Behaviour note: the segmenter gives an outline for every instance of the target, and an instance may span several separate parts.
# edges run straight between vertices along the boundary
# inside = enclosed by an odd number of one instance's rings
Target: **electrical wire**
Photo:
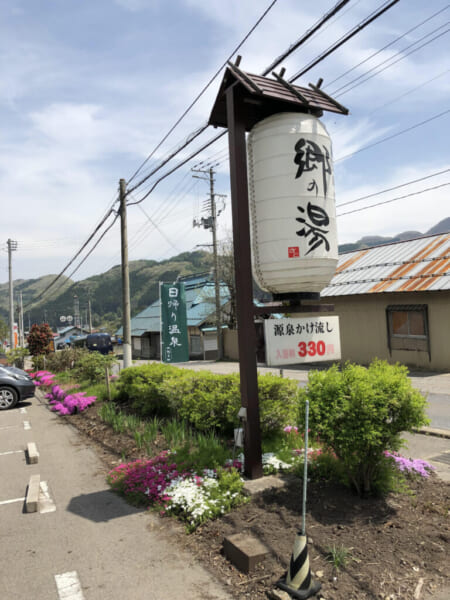
[[[401,35],[397,37],[393,40],[381,48],[340,75],[331,81],[327,82],[327,86],[330,86],[344,77],[382,52],[411,33],[443,12],[449,9],[448,4],[447,6],[433,14],[413,27],[409,29]]]
[[[337,98],[340,97],[379,74],[383,72],[405,59],[412,54],[422,49],[449,32],[450,29],[447,29],[421,45],[413,48],[405,54],[403,54],[404,50],[410,48],[437,31],[443,27],[447,26],[449,22],[447,22],[404,49],[398,52],[394,55],[378,64],[340,88],[332,92],[332,95]],[[392,60],[399,55],[401,56],[380,70],[376,71],[378,67]],[[360,82],[353,85],[350,84],[358,81]],[[364,78],[366,74],[368,77]]]
[[[134,179],[148,161],[152,158],[155,153],[164,142],[184,118],[218,76],[226,65],[252,34],[275,4],[276,4],[277,0],[273,0],[266,10],[262,14],[243,39],[234,49],[224,63],[220,67],[213,76],[174,124],[167,133],[157,145],[151,153],[145,160],[128,181],[128,184]]]
[[[450,112],[450,108],[427,119],[411,126],[396,133],[377,141],[362,147],[359,149],[353,152],[338,158],[333,161],[336,163],[346,159],[366,150],[373,147],[392,139],[426,124],[443,116]]]
[[[320,19],[283,53],[279,56],[263,71],[262,75],[265,76],[267,75],[286,58],[301,46],[317,32],[325,23],[339,12],[350,0],[341,0],[329,11],[324,15]]]
[[[115,211],[111,208],[96,227],[93,232],[75,255],[64,268],[55,278],[33,301],[33,303],[26,305],[23,310],[27,309],[34,304],[43,297],[46,292],[61,278],[64,273],[82,252],[98,232],[110,215]]]
[[[197,137],[210,126],[206,123],[190,135],[187,141],[183,143],[139,182],[129,189],[128,192],[131,193],[137,189],[166,164]],[[264,76],[273,68],[274,68],[283,60],[302,45],[311,36],[307,33],[298,40],[292,45],[266,69],[262,72]],[[327,13],[317,22],[313,28],[315,33],[322,25],[326,23],[328,19],[342,9],[347,2],[341,1],[328,13]],[[151,158],[162,143],[161,141],[145,162]],[[392,0],[391,5],[399,1],[400,0]],[[222,66],[220,70],[227,64],[228,60]],[[218,136],[220,137],[226,133],[226,131]],[[168,133],[164,139],[167,139]],[[219,138],[213,138],[214,141]],[[214,76],[216,77],[220,71]],[[390,7],[389,5],[385,10]],[[171,131],[176,127],[174,126]],[[133,176],[130,180],[135,177]]]
[[[291,83],[295,82],[295,81],[318,64],[352,38],[375,20],[382,16],[389,9],[396,4],[400,0],[391,0],[390,2],[383,5],[378,10],[373,12],[345,35],[343,36],[336,42],[330,46],[324,52],[295,74],[289,81]]]
[[[450,169],[448,168],[417,179],[409,181],[399,185],[388,188],[365,196],[360,197],[356,199],[338,204],[336,204],[336,208],[356,203],[394,190],[416,183],[435,177],[450,171]]]
[[[372,208],[390,203],[424,193],[428,191],[436,190],[437,189],[450,185],[450,181],[436,186],[427,188],[401,196],[388,200],[377,203],[367,206],[355,209],[342,213],[335,215],[339,217],[363,211]]]

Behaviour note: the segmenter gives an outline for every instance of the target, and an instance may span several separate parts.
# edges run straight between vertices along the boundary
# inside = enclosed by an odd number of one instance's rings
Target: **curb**
[[[25,512],[30,513],[37,512],[39,503],[40,483],[40,475],[39,474],[33,475],[30,478],[25,501]]]
[[[450,439],[450,430],[445,429],[441,429],[429,427],[423,427],[423,428],[416,430],[415,429],[415,433],[431,436],[445,438]]]

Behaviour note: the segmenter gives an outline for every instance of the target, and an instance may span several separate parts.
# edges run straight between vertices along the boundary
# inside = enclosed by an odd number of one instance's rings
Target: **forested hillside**
[[[59,280],[57,284],[42,296],[41,300],[29,310],[25,308],[42,293],[55,278],[55,275],[49,275],[33,280],[15,280],[14,285],[14,295],[16,300],[18,292],[22,291],[24,309],[24,325],[27,330],[29,323],[47,321],[54,330],[61,325],[60,316],[74,315],[74,296],[78,297],[80,312],[83,324],[87,323],[88,301],[90,297],[93,327],[102,327],[109,331],[113,331],[120,326],[122,306],[121,266],[117,265],[105,273],[76,282],[66,279]],[[209,272],[212,267],[212,254],[204,251],[186,252],[161,262],[149,260],[130,261],[130,274],[131,314],[135,314],[153,302],[159,296],[159,282],[173,282],[177,277],[200,272]],[[1,284],[0,289],[0,317],[8,322],[8,284]]]

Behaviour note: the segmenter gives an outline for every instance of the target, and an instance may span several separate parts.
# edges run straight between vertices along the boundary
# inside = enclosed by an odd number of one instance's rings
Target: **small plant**
[[[29,352],[27,348],[17,347],[16,348],[9,350],[6,354],[7,359],[10,364],[18,368],[23,369],[24,365],[25,357],[28,356]]]
[[[174,419],[168,421],[161,426],[161,431],[169,447],[181,446],[189,440],[190,434],[189,429],[185,422]]]
[[[110,369],[118,360],[112,355],[103,355],[98,352],[93,352],[85,351],[80,356],[74,367],[74,371],[75,375],[79,380],[91,383],[95,383],[104,381],[107,366]]]
[[[350,556],[350,549],[345,548],[343,545],[339,546],[334,545],[328,548],[327,551],[328,553],[326,558],[333,566],[338,571],[341,567],[345,567],[347,563]]]

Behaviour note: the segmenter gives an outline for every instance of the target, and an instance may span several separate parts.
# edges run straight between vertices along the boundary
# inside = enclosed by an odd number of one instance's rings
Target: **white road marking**
[[[17,450],[19,451],[12,451],[0,452],[0,456],[8,455],[18,453],[22,453],[23,455],[23,451],[21,450]]]
[[[25,407],[21,407],[19,412],[22,414],[26,414],[27,412],[26,408]]]
[[[24,421],[23,424],[25,430],[31,430],[31,425],[29,421]]]
[[[13,503],[18,502],[24,502],[25,498],[25,497],[21,498],[18,498],[9,500],[1,501],[0,500],[0,505],[4,505]]]
[[[40,483],[39,506],[39,512],[42,514],[56,511],[56,506],[50,495],[48,483],[42,480]]]
[[[73,572],[68,572],[54,576],[60,600],[84,600],[84,596],[81,589],[81,585],[76,571],[71,571]]]
[[[8,426],[0,427],[0,430],[4,430],[14,428],[20,427],[17,425],[10,425],[12,426]]]

